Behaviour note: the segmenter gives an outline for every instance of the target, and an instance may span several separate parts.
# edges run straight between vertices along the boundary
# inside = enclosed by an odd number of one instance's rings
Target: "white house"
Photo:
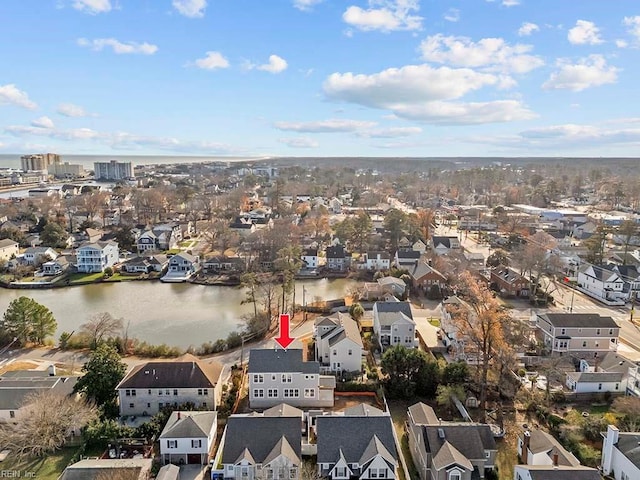
[[[199,271],[201,266],[199,257],[183,252],[182,252],[173,256],[169,260],[169,264],[167,272],[160,280],[164,282],[181,282],[185,281],[195,273]]]
[[[268,408],[283,402],[296,407],[332,407],[334,402],[335,377],[321,375],[319,362],[303,362],[302,350],[292,348],[285,350],[276,348],[272,349],[251,349],[248,368],[249,388],[249,403],[251,408]]]
[[[438,255],[443,255],[448,254],[452,250],[456,250],[461,248],[460,243],[458,237],[454,236],[433,236],[431,239],[431,247],[432,251]]]
[[[217,411],[173,411],[159,436],[160,451],[163,463],[188,464],[207,464],[215,442],[217,425]]]
[[[58,257],[58,253],[53,248],[49,247],[29,247],[24,251],[23,258],[23,262],[29,265],[36,265],[36,263],[40,263],[52,260],[54,260]]]
[[[76,266],[79,272],[84,273],[92,273],[103,272],[107,267],[112,267],[118,262],[119,256],[118,244],[112,241],[91,243],[83,245],[77,249],[77,262]]]
[[[345,314],[337,313],[329,317],[321,317],[316,320],[314,326],[314,337],[316,348],[316,357],[319,362],[322,371],[340,372],[344,371],[351,372],[360,372],[362,367],[363,344],[357,322]]]
[[[578,286],[586,293],[592,297],[605,302],[624,304],[628,296],[628,292],[625,293],[624,288],[625,283],[619,274],[612,270],[599,266],[587,264],[580,268],[577,278]]]
[[[186,403],[193,403],[198,408],[216,410],[222,395],[222,376],[225,366],[216,361],[203,361],[192,355],[186,354],[176,359],[152,361],[133,367],[121,381],[116,388],[118,392],[120,412],[120,416],[133,415],[152,416],[165,407],[177,407]]]
[[[309,269],[314,269],[318,267],[318,252],[317,248],[308,248],[302,253],[301,258],[304,264],[304,268]]]
[[[386,252],[374,251],[376,252],[368,252],[364,254],[364,260],[363,267],[370,271],[374,271],[389,270],[391,263],[390,255]]]
[[[625,374],[621,372],[568,372],[566,375],[565,385],[572,391],[576,393],[616,393],[623,394],[626,392],[627,384]]]
[[[616,480],[634,480],[640,478],[640,432],[620,432],[616,426],[609,425],[603,441],[601,466],[603,474],[612,476]]]
[[[416,336],[416,325],[411,312],[411,306],[409,302],[391,301],[375,302],[373,309],[373,328],[378,338],[380,346],[384,349],[393,346],[401,345],[410,348],[415,348],[418,344]]]
[[[540,429],[522,431],[518,438],[518,442],[517,451],[522,463],[529,465],[564,466],[576,466],[581,465],[579,461],[571,452],[567,451],[554,436]]]

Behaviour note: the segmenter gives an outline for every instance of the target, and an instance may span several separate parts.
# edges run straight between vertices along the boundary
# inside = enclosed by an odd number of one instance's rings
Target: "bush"
[[[377,383],[370,383],[348,382],[340,382],[339,380],[336,384],[336,391],[341,392],[376,392],[378,388]]]

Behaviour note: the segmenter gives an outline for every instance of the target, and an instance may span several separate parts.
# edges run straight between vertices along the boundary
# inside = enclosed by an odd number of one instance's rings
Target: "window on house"
[[[613,335],[613,329],[610,329],[609,331],[609,335]]]
[[[615,390],[618,390],[619,389],[619,385],[617,382],[615,385]]]
[[[165,392],[165,393],[167,396],[171,395],[171,391],[170,389],[166,389]]]
[[[148,395],[151,395],[152,394],[152,390],[150,389],[148,389]]]
[[[208,389],[206,388],[204,389],[203,390],[203,395],[207,396],[208,394]]]
[[[372,468],[370,471],[370,478],[378,478],[378,473],[377,469]]]
[[[15,418],[15,411],[9,411],[9,414],[10,418]]]
[[[167,440],[167,448],[177,448],[177,440]]]
[[[264,381],[264,375],[262,374],[254,374],[253,377],[253,382],[256,383],[263,383]]]
[[[332,354],[335,356],[337,355],[337,351],[338,350],[334,349]]]
[[[350,348],[348,351],[348,355],[351,356],[352,355],[352,351]]]
[[[194,448],[201,448],[202,446],[202,440],[200,439],[192,439],[191,442],[191,447]]]
[[[281,379],[282,383],[292,383],[292,374],[288,373],[286,374],[282,374]]]
[[[272,480],[274,477],[274,473],[273,469],[269,468],[267,469],[266,470],[266,477],[268,480]]]
[[[382,479],[388,478],[387,477],[387,469],[383,468],[378,470],[378,477]]]
[[[164,403],[163,402],[159,402],[158,406],[160,410],[161,409],[164,407]]]
[[[582,346],[583,348],[587,346],[587,341],[583,341]]]
[[[254,398],[264,398],[264,389],[254,389],[253,394]]]
[[[307,388],[304,390],[304,394],[305,398],[315,398],[315,389],[313,388]]]
[[[290,470],[289,468],[289,478],[290,480],[294,480],[297,476],[297,471],[295,468],[291,468]]]
[[[596,331],[596,334],[599,335],[601,334],[601,330],[599,327]]]
[[[178,395],[178,390],[176,389],[173,390],[173,395],[176,396]]]
[[[448,479],[449,480],[461,480],[461,475],[460,471],[456,470],[449,472]]]
[[[599,383],[598,388],[598,390],[602,390],[602,388],[603,384],[601,383]]]
[[[158,391],[158,395],[161,396],[163,395],[163,391],[161,389]]]
[[[298,398],[299,396],[299,389],[284,389],[284,398]]]
[[[278,389],[268,389],[268,398],[277,398],[278,396]]]
[[[133,409],[135,405],[133,404],[135,403],[130,403],[129,406],[129,408]]]
[[[207,402],[202,402],[202,406],[203,408],[207,408]]]
[[[566,328],[562,328],[561,331],[561,335],[565,335],[566,333]]]
[[[147,403],[147,408],[150,408],[151,407],[151,403]]]

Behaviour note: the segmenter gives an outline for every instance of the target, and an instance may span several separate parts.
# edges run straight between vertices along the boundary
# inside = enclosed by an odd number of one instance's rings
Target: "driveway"
[[[206,476],[204,475],[204,471],[206,467],[199,465],[180,465],[180,480],[205,480]]]

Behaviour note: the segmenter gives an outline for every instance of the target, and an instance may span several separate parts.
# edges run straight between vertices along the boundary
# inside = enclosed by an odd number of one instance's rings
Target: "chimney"
[[[521,456],[521,460],[524,465],[528,464],[528,451],[530,443],[530,439],[531,433],[527,430],[526,429],[523,433],[522,448]]]
[[[177,420],[180,420],[181,418],[181,413],[179,410],[177,413]]]
[[[609,425],[607,431],[603,444],[602,457],[602,461],[601,465],[604,475],[610,475],[612,468],[613,453],[613,449],[615,445],[618,441],[619,435],[619,431],[617,427],[613,425]]]
[[[553,454],[552,459],[553,466],[554,468],[558,467],[558,462],[559,456],[557,451],[554,451]]]

